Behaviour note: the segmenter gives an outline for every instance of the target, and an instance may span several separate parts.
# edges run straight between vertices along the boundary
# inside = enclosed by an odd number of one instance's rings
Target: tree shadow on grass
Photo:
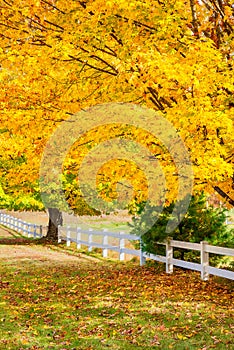
[[[55,241],[48,240],[46,237],[38,238],[29,238],[21,236],[16,236],[13,234],[12,233],[12,237],[6,238],[1,238],[0,236],[0,245],[49,245],[53,244],[55,246],[59,244]]]

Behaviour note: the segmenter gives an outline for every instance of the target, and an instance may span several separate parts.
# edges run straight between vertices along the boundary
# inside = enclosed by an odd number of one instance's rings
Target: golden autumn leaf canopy
[[[0,170],[2,187],[7,194],[20,194],[35,195],[38,191],[39,170],[43,152],[50,137],[60,124],[83,109],[99,104],[119,102],[131,103],[153,109],[172,124],[189,152],[194,174],[194,190],[205,190],[212,192],[217,185],[229,198],[233,198],[233,151],[234,89],[233,60],[234,42],[233,38],[234,18],[234,9],[229,1],[155,1],[108,1],[96,0],[90,1],[54,0],[0,1],[1,22],[0,27],[1,46],[0,53],[0,83],[2,92],[0,98],[1,136],[1,163]],[[135,130],[130,128],[103,125],[84,133],[71,149],[63,164],[64,180],[67,185],[69,205],[75,206],[80,195],[77,183],[77,171],[83,159],[93,147],[106,140],[118,137],[133,140],[146,146],[153,155],[157,155],[164,172],[167,183],[167,201],[175,200],[178,190],[178,172],[170,153],[158,139],[142,130]],[[97,179],[100,192],[110,198],[115,197],[115,187],[120,179],[131,179],[135,200],[144,200],[147,192],[147,182],[141,170],[129,160],[104,163]]]

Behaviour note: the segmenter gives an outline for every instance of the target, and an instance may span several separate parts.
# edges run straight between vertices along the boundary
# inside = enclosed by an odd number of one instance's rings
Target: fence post
[[[19,221],[21,220],[16,218],[15,225],[15,229],[18,233],[19,231]]]
[[[21,233],[21,220],[18,224],[18,232]]]
[[[71,238],[70,226],[67,226],[66,233],[67,244],[66,242],[67,247],[69,247],[71,243],[70,237]]]
[[[143,245],[142,239],[140,236],[140,266],[143,266],[145,264],[146,260],[145,256],[144,258]]]
[[[88,235],[88,244],[89,244],[88,248],[88,252],[91,252],[92,250],[93,235],[91,232],[93,231],[93,229],[89,229],[90,233]]]
[[[109,245],[108,244],[108,235],[106,235],[104,234],[103,239],[102,245],[103,244],[105,246]],[[103,248],[103,257],[106,258],[108,257],[108,250],[107,248]],[[103,229],[103,231],[104,233],[108,231],[106,230],[108,229]]]
[[[61,234],[61,227],[62,226],[58,225],[58,243],[61,243],[60,232]],[[42,226],[41,225],[41,227],[42,227]]]
[[[27,226],[25,222],[24,221],[23,228],[23,234],[26,235],[27,233]]]
[[[30,224],[26,224],[27,226],[28,237],[32,236],[31,235],[31,233]]]
[[[119,243],[119,251],[120,249],[119,258],[120,261],[124,261],[125,259],[125,253],[121,250],[125,248],[125,240],[124,238],[120,238]],[[124,232],[120,232],[120,234],[124,234]]]
[[[15,220],[12,218],[10,218],[10,228],[13,229],[14,225],[13,221]]]
[[[206,250],[206,245],[209,243],[206,241],[202,241],[200,242],[201,246],[201,279],[205,281],[207,281],[209,278],[209,274],[206,268],[209,266],[209,254]]]
[[[43,228],[41,224],[39,227],[39,234],[41,238],[43,235]]]
[[[173,265],[172,261],[173,257],[173,248],[171,244],[171,237],[168,237],[168,238],[166,242],[166,273],[173,273]]]
[[[37,235],[36,228],[37,230],[36,224],[34,224],[33,229],[33,236],[35,239]]]
[[[6,226],[9,227],[10,227],[10,218],[8,214],[6,217]]]
[[[18,219],[14,217],[13,220],[13,228],[16,232],[17,230],[16,231],[17,226],[17,221]]]
[[[80,244],[81,238],[81,228],[79,227],[77,227],[76,241],[77,245],[77,249],[81,249],[81,242]]]

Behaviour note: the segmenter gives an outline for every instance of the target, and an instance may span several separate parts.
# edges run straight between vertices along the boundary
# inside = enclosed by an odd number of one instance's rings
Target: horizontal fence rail
[[[175,266],[197,271],[201,273],[201,280],[209,280],[209,274],[234,280],[234,272],[229,270],[209,266],[209,253],[217,254],[234,257],[234,249],[209,245],[208,242],[204,241],[197,243],[186,242],[170,239],[166,242],[159,242],[158,244],[165,245],[166,251],[165,256],[146,253],[141,250],[142,244],[140,237],[132,234],[126,234],[123,232],[118,233],[109,231],[105,229],[103,231],[88,229],[90,230],[85,230],[78,227],[64,226],[60,226],[58,231],[58,242],[65,241],[68,247],[72,242],[76,243],[78,250],[83,245],[87,246],[90,253],[93,248],[99,248],[103,250],[103,257],[108,257],[108,251],[111,250],[119,252],[119,260],[125,260],[125,254],[128,254],[139,257],[141,266],[145,264],[146,259],[149,259],[164,263],[166,264],[166,273],[173,273],[173,266]],[[190,262],[173,258],[173,248],[180,248],[189,250],[200,251],[200,263]],[[125,248],[125,241],[139,241],[140,250],[132,249]],[[113,245],[109,243],[109,237],[111,237],[119,239],[119,245]],[[101,244],[94,241],[95,235],[101,237]]]
[[[2,213],[0,213],[0,225],[2,225],[11,229],[23,235],[27,235],[28,237],[41,238],[43,235],[43,226],[26,222],[22,220],[12,216]]]

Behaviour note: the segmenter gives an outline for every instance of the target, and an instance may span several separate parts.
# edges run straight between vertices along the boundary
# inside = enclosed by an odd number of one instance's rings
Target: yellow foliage
[[[234,84],[233,36],[230,32],[233,21],[233,11],[227,1],[224,7],[225,21],[219,13],[215,24],[212,18],[212,9],[199,2],[196,6],[197,23],[195,23],[189,2],[178,0],[172,2],[112,0],[108,1],[98,0],[79,2],[69,0],[47,1],[28,0],[26,5],[21,0],[7,1],[0,0],[1,21],[0,32],[2,43],[0,51],[1,68],[0,73],[1,94],[0,99],[1,139],[0,147],[3,161],[8,162],[9,166],[1,165],[0,172],[6,191],[13,192],[20,188],[28,190],[28,182],[37,183],[41,158],[46,142],[57,127],[72,114],[90,106],[107,102],[131,102],[153,108],[174,125],[189,151],[194,171],[194,190],[206,189],[210,191],[217,182],[228,192],[233,183],[233,163],[229,159],[233,157]],[[81,137],[77,142],[87,144],[73,148],[67,156],[64,166],[64,171],[77,171],[82,160],[92,147],[115,135],[121,134],[148,147],[152,153],[157,154],[165,173],[168,191],[167,200],[172,201],[177,195],[177,183],[176,168],[170,155],[162,146],[159,141],[154,139],[142,130],[133,132],[134,136],[127,130],[118,130],[112,126],[104,126]],[[136,197],[140,200],[147,195],[147,187],[142,173],[134,168],[131,162],[109,162],[102,168],[103,174],[99,177],[98,182],[107,181],[113,189],[119,178],[124,178],[132,181]],[[218,36],[217,24],[222,32],[222,37]],[[23,154],[25,158],[25,162],[18,162]],[[115,173],[117,178],[110,178]]]

